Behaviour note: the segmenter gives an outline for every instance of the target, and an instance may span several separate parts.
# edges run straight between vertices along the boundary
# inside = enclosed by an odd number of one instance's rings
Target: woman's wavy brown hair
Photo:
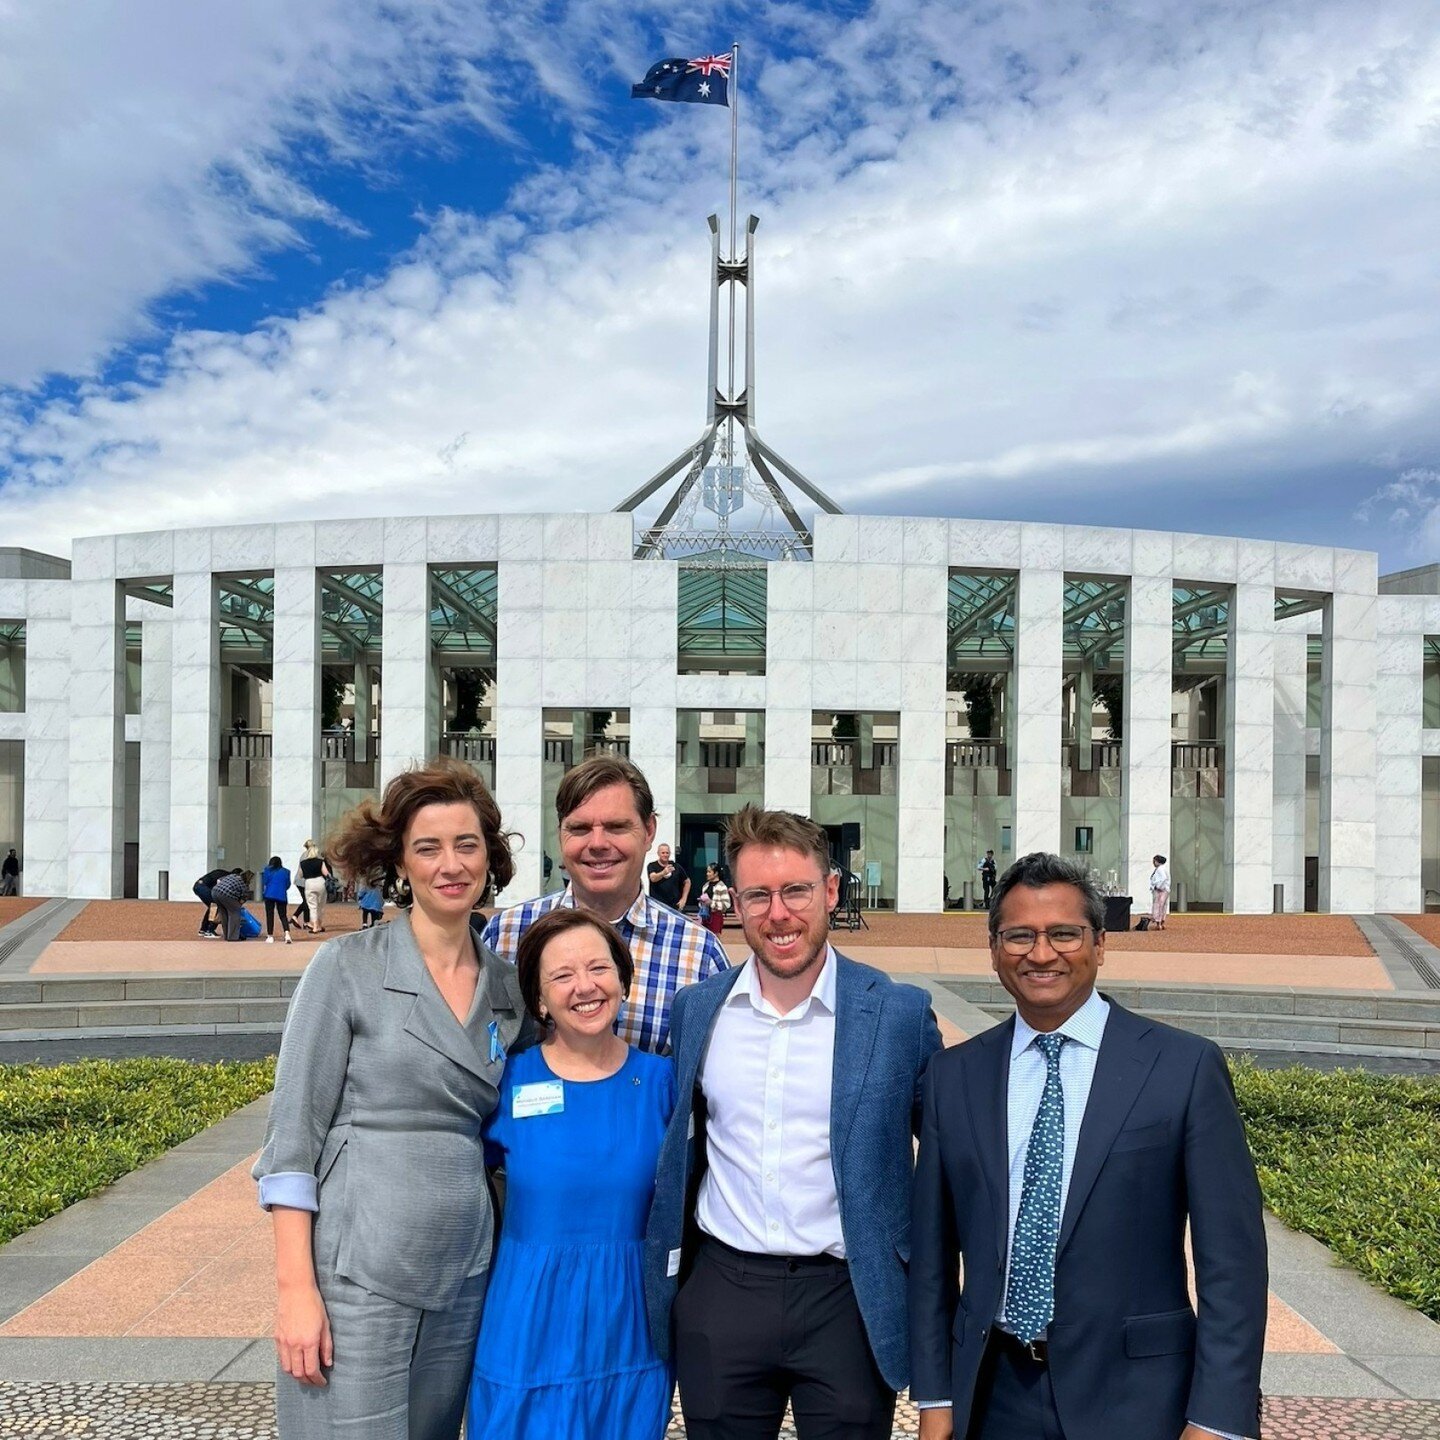
[[[368,798],[343,816],[327,840],[327,853],[338,869],[352,882],[379,883],[403,905],[411,903],[408,888],[402,893],[395,884],[406,832],[417,811],[430,804],[468,803],[477,814],[487,853],[490,884],[496,892],[508,885],[515,874],[510,842],[517,837],[503,829],[500,810],[482,778],[472,767],[456,759],[439,755],[392,778],[378,802]]]

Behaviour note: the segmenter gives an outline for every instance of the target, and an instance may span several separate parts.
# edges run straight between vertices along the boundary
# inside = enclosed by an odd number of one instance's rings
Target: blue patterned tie
[[[1045,1057],[1047,1070],[1043,1093],[1028,1143],[1018,1213],[1011,1247],[1009,1276],[1004,1313],[1005,1326],[1023,1342],[1030,1343],[1045,1331],[1053,1315],[1055,1262],[1060,1221],[1064,1149],[1064,1103],[1058,1061],[1066,1036],[1053,1033],[1037,1035],[1034,1041]]]

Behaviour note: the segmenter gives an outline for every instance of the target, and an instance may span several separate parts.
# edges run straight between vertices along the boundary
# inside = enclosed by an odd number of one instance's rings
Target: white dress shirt
[[[846,1256],[829,1142],[835,1037],[836,958],[829,946],[812,993],[783,1017],[762,997],[755,958],[748,958],[717,1017],[698,1078],[707,1102],[707,1166],[698,1194],[697,1219],[701,1231],[742,1252],[790,1256]]]

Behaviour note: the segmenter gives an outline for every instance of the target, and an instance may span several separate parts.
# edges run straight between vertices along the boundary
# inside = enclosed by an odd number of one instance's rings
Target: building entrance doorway
[[[720,866],[722,874],[727,874],[724,859],[725,815],[683,814],[680,819],[677,859],[691,879],[691,906],[704,880],[706,866],[711,863]]]

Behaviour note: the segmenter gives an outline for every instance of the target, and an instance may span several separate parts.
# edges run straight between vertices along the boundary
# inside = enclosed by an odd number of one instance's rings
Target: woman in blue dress
[[[541,1044],[511,1057],[504,1073],[499,1104],[486,1126],[487,1163],[504,1169],[505,1199],[502,1229],[484,1308],[469,1399],[466,1434],[480,1440],[661,1440],[669,1423],[672,1375],[649,1341],[643,1289],[643,1241],[659,1150],[676,1099],[670,1059],[632,1050],[613,1030],[633,975],[632,959],[614,928],[577,909],[559,907],[527,928],[517,954],[518,979],[528,1010],[546,1031]]]

